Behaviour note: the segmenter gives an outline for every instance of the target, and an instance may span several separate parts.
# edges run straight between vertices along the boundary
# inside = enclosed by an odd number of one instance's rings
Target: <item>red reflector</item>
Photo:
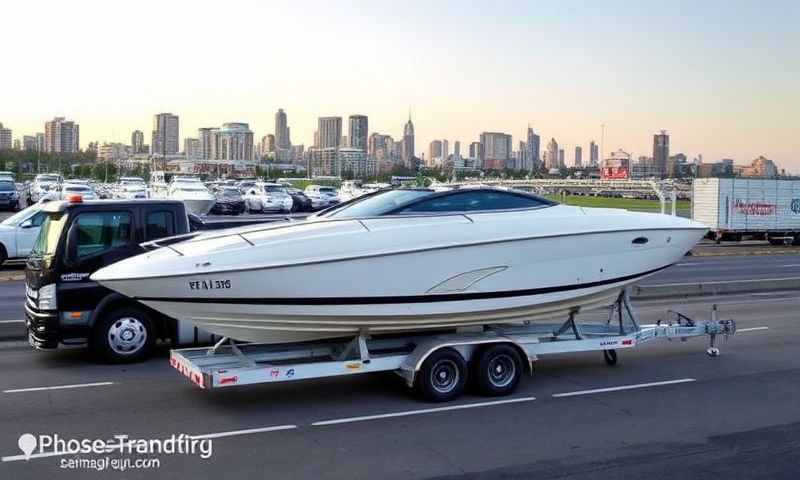
[[[624,345],[632,345],[633,343],[633,341],[631,340],[623,340],[622,343]]]
[[[66,197],[67,201],[71,203],[82,203],[82,196],[78,194],[71,194]]]

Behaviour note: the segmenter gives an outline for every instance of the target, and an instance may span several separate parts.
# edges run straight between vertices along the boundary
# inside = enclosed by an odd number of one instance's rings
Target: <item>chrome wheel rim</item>
[[[513,380],[516,374],[516,365],[512,358],[506,354],[501,354],[493,357],[488,364],[488,368],[489,380],[493,386],[502,388],[508,386]]]
[[[111,326],[108,331],[108,346],[116,353],[122,355],[130,355],[135,353],[141,349],[145,344],[147,340],[147,331],[143,323],[138,319],[131,317],[123,317],[116,320]]]
[[[449,359],[443,359],[438,361],[431,370],[431,384],[435,391],[439,393],[450,393],[456,386],[460,379],[460,375],[458,367],[455,362]]]

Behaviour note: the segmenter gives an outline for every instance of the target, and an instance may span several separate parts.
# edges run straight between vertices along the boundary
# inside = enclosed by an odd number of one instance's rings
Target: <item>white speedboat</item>
[[[704,225],[678,217],[610,209],[592,209],[559,205],[523,192],[483,188],[437,192],[430,190],[399,189],[381,192],[326,210],[306,221],[254,227],[205,234],[142,254],[99,270],[91,278],[172,317],[191,321],[207,331],[240,340],[275,343],[352,335],[361,332],[377,334],[536,320],[562,315],[574,309],[611,304],[623,288],[680,260],[708,230]]]
[[[192,213],[199,215],[206,215],[213,207],[217,199],[199,179],[192,177],[175,177],[170,184],[167,193],[167,198],[171,199],[180,200],[185,204],[187,210]]]

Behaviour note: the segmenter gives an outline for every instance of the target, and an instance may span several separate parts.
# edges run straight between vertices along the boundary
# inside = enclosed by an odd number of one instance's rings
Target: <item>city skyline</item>
[[[792,2],[775,2],[766,7],[746,4],[676,2],[658,14],[664,30],[659,36],[648,30],[649,7],[624,3],[572,8],[512,2],[492,13],[455,3],[413,4],[399,14],[387,16],[388,3],[363,6],[239,4],[244,14],[236,28],[213,29],[215,17],[200,5],[188,12],[180,5],[161,5],[159,18],[149,18],[145,1],[132,14],[131,28],[152,21],[154,28],[169,28],[181,59],[152,57],[142,75],[98,73],[97,69],[74,69],[58,82],[51,82],[53,68],[64,70],[75,61],[71,55],[37,63],[36,56],[21,56],[14,65],[26,74],[4,77],[1,119],[18,140],[42,131],[43,123],[55,117],[68,117],[81,125],[81,148],[91,141],[129,143],[132,130],[150,133],[153,114],[168,111],[180,116],[181,145],[202,127],[245,121],[258,138],[274,132],[275,111],[282,107],[289,116],[293,144],[311,145],[319,116],[368,115],[370,131],[401,137],[410,106],[415,126],[417,152],[424,152],[433,139],[459,140],[469,146],[483,132],[504,132],[524,141],[528,123],[543,138],[555,138],[570,150],[601,139],[600,124],[606,124],[604,154],[620,148],[638,155],[651,151],[653,133],[665,128],[674,140],[670,150],[715,161],[725,157],[745,161],[763,154],[794,171],[800,170],[800,145],[793,116],[800,106],[800,96],[795,87],[800,62],[790,46],[800,43],[796,28],[800,7]],[[69,38],[80,57],[109,59],[143,55],[159,40],[96,21],[112,7],[101,3],[70,5],[40,0],[4,6],[12,18],[42,17],[41,26],[14,22],[0,34],[6,44],[23,37],[34,52],[57,39]],[[212,50],[224,47],[232,62],[247,65],[245,76],[218,72],[183,72],[178,63],[200,61],[194,45],[202,43]],[[252,63],[271,35],[292,39],[285,47],[270,50],[269,68]],[[363,54],[319,56],[315,51],[324,39],[334,39],[334,53],[359,48]],[[267,10],[271,19],[268,33],[256,27]],[[55,21],[67,10],[72,21],[68,26]],[[452,19],[444,28],[430,19],[442,16]],[[537,75],[543,64],[559,75]],[[473,35],[477,28],[484,32],[479,43]],[[378,57],[395,59],[388,66]],[[297,35],[297,24],[309,34]],[[364,45],[365,36],[378,40]],[[238,48],[228,50],[233,38]]]

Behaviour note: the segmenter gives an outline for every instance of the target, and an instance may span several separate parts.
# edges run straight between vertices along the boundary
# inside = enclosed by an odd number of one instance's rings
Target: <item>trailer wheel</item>
[[[467,378],[467,366],[466,362],[459,352],[451,348],[443,348],[434,352],[423,362],[418,375],[417,385],[422,396],[427,400],[433,402],[445,402],[455,399],[463,393]]]
[[[521,359],[516,349],[508,345],[499,344],[488,347],[481,352],[475,363],[476,384],[480,393],[490,396],[504,396],[513,393],[520,380],[523,368]]]
[[[102,317],[94,327],[92,334],[92,346],[95,352],[107,361],[114,363],[131,363],[144,360],[149,356],[155,342],[156,333],[150,316],[142,309],[133,306],[117,308]]]
[[[615,366],[618,362],[618,356],[616,350],[612,349],[607,350],[603,350],[604,359],[607,365],[611,366]]]

